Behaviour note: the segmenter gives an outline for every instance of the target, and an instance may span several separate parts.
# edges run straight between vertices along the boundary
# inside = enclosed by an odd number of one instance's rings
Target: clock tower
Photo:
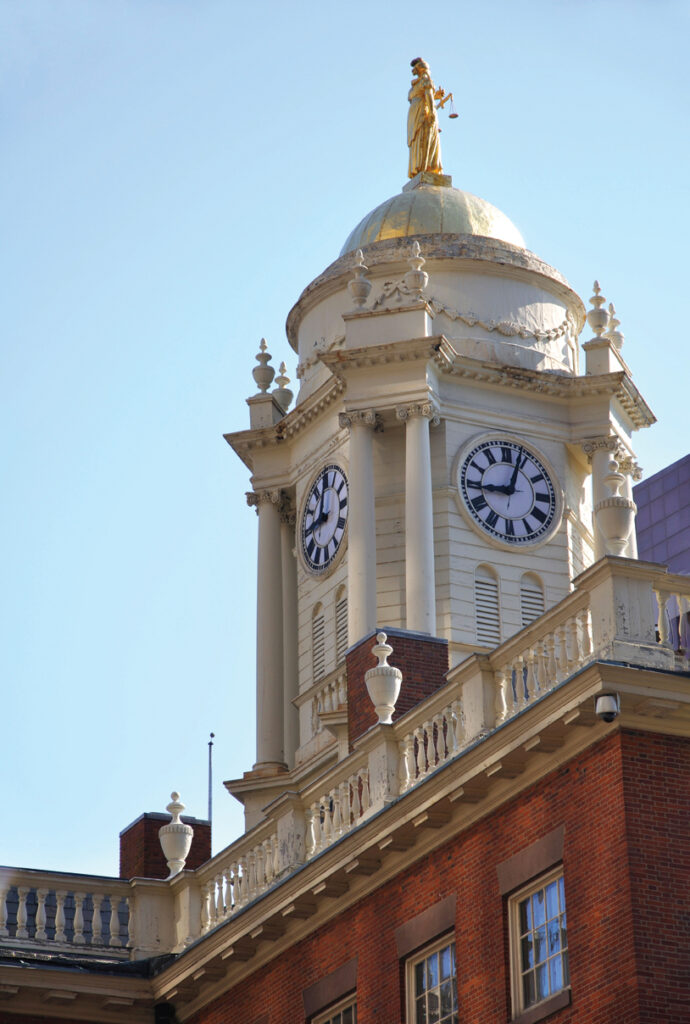
[[[262,808],[342,756],[352,739],[353,701],[360,699],[348,675],[346,654],[382,627],[412,641],[445,641],[450,666],[499,644],[566,596],[574,578],[605,553],[636,556],[631,491],[636,468],[631,440],[634,431],[655,421],[621,356],[622,337],[596,284],[589,312],[563,276],[528,249],[516,226],[489,202],[454,187],[440,169],[440,150],[416,133],[413,153],[433,152],[438,167],[417,169],[402,190],[369,212],[349,235],[336,259],[304,291],[287,317],[287,336],[298,357],[299,392],[293,409],[284,369],[276,380],[263,342],[254,373],[260,391],[249,400],[251,428],[226,437],[252,473],[248,501],[258,512],[257,757],[252,770],[226,786],[244,803],[248,827],[261,819]],[[592,331],[581,362],[579,339],[587,321]]]

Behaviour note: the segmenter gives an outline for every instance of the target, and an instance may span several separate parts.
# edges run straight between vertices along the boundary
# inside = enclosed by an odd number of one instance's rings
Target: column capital
[[[633,456],[623,456],[618,459],[619,468],[620,472],[631,476],[634,481],[637,482],[641,480],[643,475],[643,471]]]
[[[283,497],[283,492],[279,489],[266,489],[250,492],[246,492],[246,499],[248,507],[253,507],[257,509],[262,504],[267,502],[273,505],[280,505]]]
[[[287,495],[283,494],[281,503],[280,504],[280,518],[281,524],[285,524],[290,526],[294,526],[296,522],[296,509],[291,499]]]
[[[376,430],[382,430],[382,418],[372,409],[366,410],[354,410],[347,412],[339,413],[339,424],[341,428],[350,429],[354,424],[359,424],[374,428]]]
[[[439,411],[435,403],[430,401],[425,401],[406,404],[396,407],[396,418],[404,422],[414,417],[424,418],[430,420],[432,425],[437,426],[440,422],[440,416]]]
[[[610,435],[603,436],[588,438],[579,442],[584,453],[591,459],[594,454],[600,451],[605,451],[615,453],[618,449],[620,443],[618,437]]]

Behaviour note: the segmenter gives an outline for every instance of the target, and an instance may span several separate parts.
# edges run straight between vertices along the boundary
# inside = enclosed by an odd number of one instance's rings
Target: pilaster
[[[348,639],[350,646],[376,627],[376,549],[372,430],[377,426],[377,417],[374,409],[343,412],[339,418],[340,426],[350,430],[349,524],[348,559],[349,587],[348,602]]]

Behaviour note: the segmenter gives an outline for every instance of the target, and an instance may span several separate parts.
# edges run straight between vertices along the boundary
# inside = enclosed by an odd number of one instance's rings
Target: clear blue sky
[[[492,201],[518,225],[531,249],[562,271],[586,301],[595,276],[620,313],[627,363],[661,423],[638,436],[639,459],[647,474],[688,453],[687,421],[688,69],[689,6],[672,0],[482,2],[308,3],[148,0],[2,0],[0,223],[2,578],[0,657],[3,703],[0,863],[117,874],[118,831],[144,810],[162,810],[176,787],[192,814],[205,816],[207,733],[215,731],[215,851],[241,831],[241,808],[221,787],[254,761],[255,514],[244,505],[249,475],[222,439],[223,432],[247,427],[252,365],[261,335],[294,378],[295,360],[284,335],[284,317],[304,286],[334,259],[354,223],[406,181],[405,127],[410,58],[424,56],[437,82],[454,91],[460,119],[443,123],[444,168],[460,187]]]

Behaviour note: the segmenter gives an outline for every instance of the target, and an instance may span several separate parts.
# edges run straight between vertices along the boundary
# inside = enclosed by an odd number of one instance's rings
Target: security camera
[[[595,714],[606,723],[612,723],[620,713],[620,700],[618,694],[605,694],[597,697],[595,703]]]

